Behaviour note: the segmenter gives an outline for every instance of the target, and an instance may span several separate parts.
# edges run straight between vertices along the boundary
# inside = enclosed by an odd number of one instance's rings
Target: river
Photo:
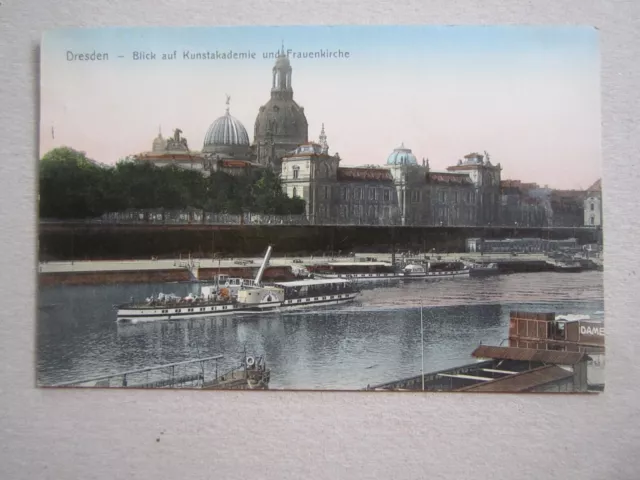
[[[503,275],[490,278],[458,278],[410,282],[365,289],[355,304],[327,309],[241,317],[225,317],[167,322],[153,322],[121,325],[116,323],[113,305],[160,292],[186,294],[198,287],[188,284],[163,284],[41,287],[39,303],[51,307],[39,312],[37,335],[37,379],[40,386],[220,354],[225,356],[223,365],[236,366],[244,348],[253,355],[265,355],[271,374],[270,389],[355,389],[420,374],[421,365],[420,314],[422,305],[424,332],[424,364],[427,372],[472,362],[471,353],[480,343],[498,345],[507,337],[510,310],[545,311],[568,314],[586,314],[595,319],[603,318],[604,305],[602,272],[591,271],[574,274],[553,272]],[[603,383],[602,370],[590,374],[590,382]]]

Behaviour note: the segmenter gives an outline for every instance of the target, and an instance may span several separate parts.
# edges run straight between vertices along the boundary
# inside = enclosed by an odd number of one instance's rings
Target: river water
[[[550,272],[504,275],[488,278],[458,278],[408,282],[365,289],[355,304],[315,310],[241,317],[226,317],[168,322],[151,322],[121,325],[116,323],[113,305],[160,292],[186,294],[198,287],[188,284],[164,284],[44,287],[40,292],[40,305],[55,306],[39,312],[37,335],[37,380],[41,386],[215,355],[224,355],[223,364],[230,367],[237,365],[244,347],[252,355],[264,355],[271,370],[270,389],[356,389],[419,374],[421,367],[420,316],[422,306],[424,330],[424,360],[426,373],[475,361],[470,354],[480,343],[498,345],[508,337],[509,310],[546,311],[567,314],[586,314],[595,319],[603,318],[603,273],[594,271],[570,274]],[[590,382],[603,384],[602,371],[591,369]]]

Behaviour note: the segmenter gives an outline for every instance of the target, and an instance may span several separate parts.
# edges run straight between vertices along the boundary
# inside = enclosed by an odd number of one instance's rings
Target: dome
[[[411,149],[404,148],[404,144],[394,150],[389,156],[387,160],[387,165],[418,165],[417,159],[412,153]]]
[[[299,106],[293,99],[277,98],[272,97],[266,104],[259,109],[255,124],[255,137],[262,138],[272,134],[274,139],[279,139],[291,141],[293,143],[305,143],[308,139],[308,123],[304,112],[304,108]]]
[[[249,146],[250,143],[247,131],[241,122],[232,116],[227,112],[225,115],[215,120],[209,128],[205,136],[204,143],[204,148],[211,146],[220,146],[224,145],[237,146]]]

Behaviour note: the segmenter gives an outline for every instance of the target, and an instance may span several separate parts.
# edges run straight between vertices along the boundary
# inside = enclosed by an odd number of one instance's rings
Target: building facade
[[[586,197],[584,201],[584,226],[602,227],[602,201],[601,180],[597,180],[592,186],[587,189]]]
[[[284,191],[287,195],[300,197],[306,201],[306,213],[311,223],[322,224],[415,225],[451,226],[456,225],[476,225],[478,221],[478,189],[468,174],[455,172],[433,172],[425,159],[420,165],[411,150],[402,145],[391,152],[385,166],[341,167],[339,155],[330,155],[324,126],[319,141],[304,144],[282,159],[281,178]]]
[[[506,225],[534,227],[543,227],[547,226],[547,210],[543,198],[532,193],[540,188],[536,183],[524,183],[518,180],[502,180],[500,186],[501,203],[500,210],[501,215],[500,220],[500,225]]]
[[[138,161],[149,161],[159,166],[172,165],[208,174],[219,170],[239,176],[255,169],[270,168],[280,173],[284,191],[290,196],[296,196],[305,200],[307,221],[320,224],[422,225],[445,226],[508,225],[531,227],[597,225],[601,223],[601,194],[595,184],[586,200],[575,192],[553,191],[517,181],[501,181],[502,166],[492,163],[488,154],[470,153],[443,171],[432,171],[427,159],[418,160],[413,152],[403,144],[393,150],[380,165],[342,167],[340,155],[330,153],[324,123],[317,141],[309,141],[307,117],[303,107],[294,100],[291,62],[282,48],[271,71],[270,99],[256,111],[253,142],[242,122],[231,115],[228,95],[225,113],[213,121],[207,130],[201,150],[191,150],[180,129],[176,129],[172,137],[164,138],[161,133],[153,140],[151,150],[133,156]]]

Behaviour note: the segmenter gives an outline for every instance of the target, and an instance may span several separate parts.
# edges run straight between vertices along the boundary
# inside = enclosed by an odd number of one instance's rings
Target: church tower
[[[283,46],[276,59],[272,72],[271,97],[267,103],[260,108],[255,122],[254,135],[254,146],[258,163],[273,167],[276,171],[280,171],[281,159],[299,146],[308,142],[308,123],[304,112],[304,108],[298,105],[293,98],[292,77],[292,68]]]

